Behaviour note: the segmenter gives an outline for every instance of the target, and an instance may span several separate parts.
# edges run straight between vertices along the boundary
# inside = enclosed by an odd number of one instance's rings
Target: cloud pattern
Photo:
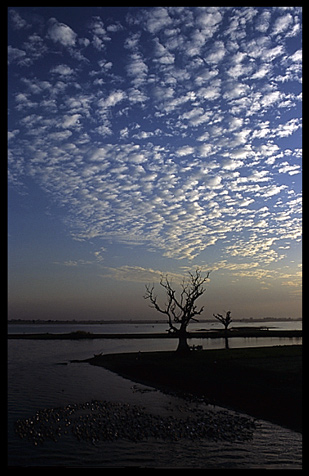
[[[282,260],[291,244],[300,240],[301,230],[300,166],[301,152],[301,9],[297,7],[240,7],[157,7],[153,8],[117,8],[107,15],[104,9],[85,9],[85,22],[47,16],[43,8],[39,9],[40,16],[22,8],[9,9],[10,30],[8,54],[9,68],[9,183],[22,193],[27,193],[27,185],[34,180],[50,199],[63,208],[63,218],[73,238],[77,240],[97,240],[99,249],[106,249],[109,242],[144,246],[150,251],[158,251],[168,258],[195,260],[215,244],[222,260],[254,261],[264,265]],[[97,260],[102,260],[102,252],[96,251]]]

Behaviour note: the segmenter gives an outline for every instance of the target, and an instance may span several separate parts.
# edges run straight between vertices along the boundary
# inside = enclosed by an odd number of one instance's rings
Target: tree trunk
[[[178,354],[185,355],[189,353],[190,352],[190,348],[187,342],[187,335],[186,331],[182,332],[179,332],[178,337],[179,335],[179,341],[178,346],[176,351]]]
[[[228,325],[226,325],[225,328],[225,349],[229,349],[228,334]]]
[[[225,349],[229,349],[228,337],[229,336],[225,335]]]

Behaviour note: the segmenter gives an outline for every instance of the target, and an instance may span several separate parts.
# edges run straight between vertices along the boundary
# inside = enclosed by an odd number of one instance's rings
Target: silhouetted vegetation
[[[176,291],[173,287],[167,275],[161,277],[160,284],[165,290],[168,300],[164,305],[159,304],[157,296],[154,292],[154,286],[146,285],[146,291],[144,298],[150,300],[151,306],[159,312],[164,314],[168,317],[169,331],[173,333],[179,338],[179,342],[177,352],[183,354],[189,353],[190,349],[187,340],[187,327],[191,320],[197,321],[196,316],[202,313],[204,306],[199,309],[197,308],[196,301],[206,290],[203,285],[209,277],[210,272],[206,272],[206,276],[202,276],[201,271],[197,268],[194,273],[189,272],[189,277],[187,281],[184,279],[181,285],[181,292],[178,298]]]
[[[213,314],[213,316],[223,324],[226,331],[228,328],[228,327],[232,321],[231,316],[231,311],[227,311],[225,317],[220,314]]]
[[[213,314],[214,317],[220,322],[224,325],[225,333],[225,348],[227,349],[229,348],[228,339],[228,335],[227,330],[228,332],[228,327],[232,321],[231,316],[231,311],[227,311],[225,317],[220,314]]]

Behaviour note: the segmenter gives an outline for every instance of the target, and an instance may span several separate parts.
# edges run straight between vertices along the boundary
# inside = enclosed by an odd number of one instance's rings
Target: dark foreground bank
[[[101,355],[87,360],[90,364],[104,367],[134,381],[155,387],[165,391],[194,396],[203,397],[205,401],[243,412],[258,418],[265,419],[296,431],[302,431],[301,417],[302,352],[302,346],[286,346],[221,350],[209,350],[198,352],[191,352],[187,357],[182,357],[173,352],[145,352]]]

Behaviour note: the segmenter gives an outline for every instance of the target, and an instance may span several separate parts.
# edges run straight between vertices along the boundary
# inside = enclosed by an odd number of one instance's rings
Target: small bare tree
[[[225,328],[225,331],[229,330],[228,329],[229,324],[232,322],[231,315],[231,311],[227,311],[225,317],[220,314],[215,315],[214,313],[213,316],[223,324]]]
[[[190,350],[187,341],[187,326],[191,320],[197,321],[196,316],[202,313],[204,306],[198,309],[196,303],[197,299],[207,290],[202,285],[208,280],[210,272],[206,272],[206,276],[202,276],[201,271],[197,268],[194,274],[190,272],[187,280],[184,279],[181,285],[181,292],[179,297],[176,296],[176,291],[173,287],[167,275],[161,275],[160,285],[165,289],[168,299],[164,306],[159,304],[157,296],[154,292],[154,286],[146,285],[146,292],[143,298],[151,300],[150,306],[154,308],[168,317],[169,331],[174,333],[179,338],[179,342],[177,352],[184,354]]]
[[[227,349],[229,348],[228,339],[228,327],[232,321],[231,316],[231,311],[227,311],[225,317],[220,314],[215,315],[214,313],[213,316],[224,325],[225,337],[225,348]]]

